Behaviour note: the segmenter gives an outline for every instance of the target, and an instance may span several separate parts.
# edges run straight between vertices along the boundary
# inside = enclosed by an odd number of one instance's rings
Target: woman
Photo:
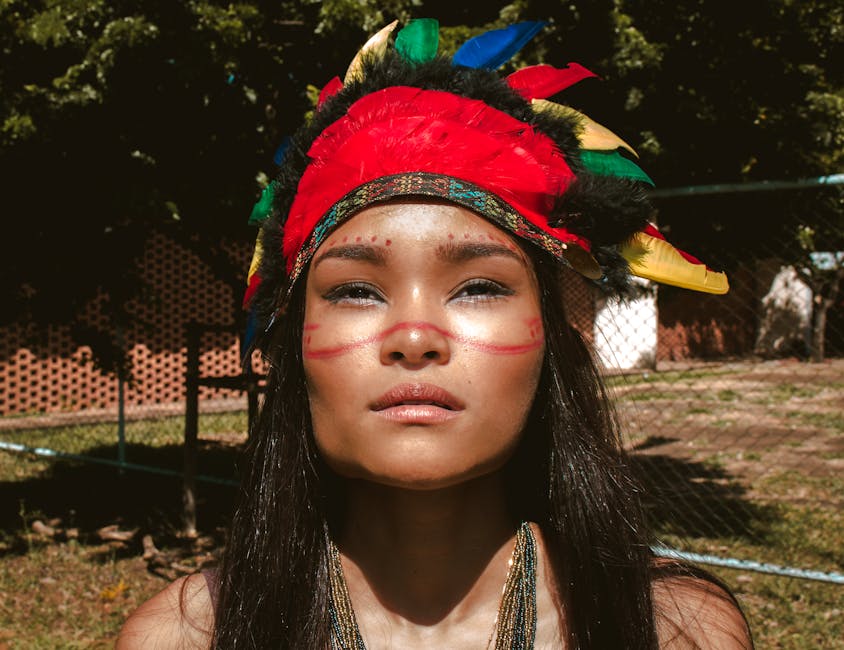
[[[523,23],[484,41],[471,41],[450,61],[435,57],[433,24],[419,20],[398,33],[394,52],[387,46],[394,24],[369,41],[346,75],[326,86],[313,121],[298,133],[259,213],[267,213],[250,279],[249,303],[267,329],[263,348],[270,362],[266,402],[250,441],[240,500],[220,570],[179,580],[141,607],[125,625],[117,647],[312,648],[746,648],[752,645],[742,613],[731,595],[712,579],[683,566],[654,559],[612,413],[590,353],[565,316],[561,292],[566,265],[597,281],[608,291],[623,291],[628,268],[646,277],[718,293],[726,290],[725,279],[691,258],[680,257],[648,224],[643,171],[614,149],[627,146],[612,133],[546,98],[590,73],[580,68],[529,68],[503,80],[489,69],[539,28]]]

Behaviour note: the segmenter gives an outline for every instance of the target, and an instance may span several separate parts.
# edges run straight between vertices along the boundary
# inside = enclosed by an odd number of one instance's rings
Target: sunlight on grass
[[[612,387],[619,386],[630,386],[638,384],[654,383],[658,381],[671,384],[687,382],[700,379],[709,379],[730,374],[730,369],[695,370],[669,371],[662,372],[652,371],[612,376],[606,378],[607,385]]]
[[[761,479],[754,487],[770,500],[800,496],[805,505],[773,502],[774,514],[765,523],[755,525],[756,534],[690,538],[663,533],[660,542],[691,552],[714,555],[724,558],[752,559],[756,561],[840,573],[844,564],[844,518],[839,502],[844,492],[844,477],[808,477],[796,471],[786,471]],[[749,618],[759,648],[787,648],[791,650],[814,648],[844,648],[844,585],[801,580],[717,567],[709,569],[722,576],[735,591]]]

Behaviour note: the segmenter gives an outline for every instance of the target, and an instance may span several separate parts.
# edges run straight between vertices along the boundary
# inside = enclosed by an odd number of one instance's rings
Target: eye
[[[454,299],[471,302],[481,302],[494,300],[515,294],[513,290],[505,286],[491,280],[485,279],[475,279],[467,282],[458,289],[453,296]]]
[[[382,297],[376,288],[366,283],[356,282],[339,285],[333,288],[324,294],[323,298],[329,302],[335,304],[341,304],[366,305],[383,301]]]

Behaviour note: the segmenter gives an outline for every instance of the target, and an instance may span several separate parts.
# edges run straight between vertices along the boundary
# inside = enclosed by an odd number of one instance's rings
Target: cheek
[[[346,457],[347,453],[346,437],[342,435],[343,431],[354,430],[353,423],[349,418],[348,392],[349,378],[342,368],[343,363],[309,363],[306,358],[304,366],[312,429],[316,444],[323,458],[336,470],[340,470],[331,459]]]
[[[456,345],[463,346],[468,350],[494,357],[516,357],[525,356],[530,360],[534,351],[541,351],[544,346],[544,335],[540,318],[536,316],[526,316],[522,313],[503,318],[493,319],[464,318],[456,320],[450,336]]]
[[[484,364],[484,372],[474,373],[479,387],[484,386],[484,400],[487,404],[492,416],[506,417],[512,426],[520,428],[526,418],[535,397],[544,357],[544,345],[540,345],[520,354],[499,355]]]

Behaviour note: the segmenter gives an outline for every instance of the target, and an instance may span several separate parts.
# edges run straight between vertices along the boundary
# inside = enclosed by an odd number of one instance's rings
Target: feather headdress
[[[389,46],[396,23],[387,26],[369,40],[352,62],[342,81],[337,76],[323,88],[313,119],[294,136],[275,180],[270,184],[249,219],[262,224],[245,302],[261,311],[258,320],[266,322],[332,229],[369,205],[400,196],[435,197],[467,207],[515,235],[537,245],[611,292],[623,291],[628,273],[701,291],[724,294],[728,289],[726,277],[670,245],[649,222],[652,211],[644,189],[653,182],[635,161],[635,151],[616,134],[573,109],[547,99],[594,74],[575,62],[562,69],[547,65],[528,66],[502,79],[495,71],[545,26],[541,23],[523,23],[470,38],[451,59],[437,56],[438,28],[435,20],[413,21],[396,35],[394,49]]]

